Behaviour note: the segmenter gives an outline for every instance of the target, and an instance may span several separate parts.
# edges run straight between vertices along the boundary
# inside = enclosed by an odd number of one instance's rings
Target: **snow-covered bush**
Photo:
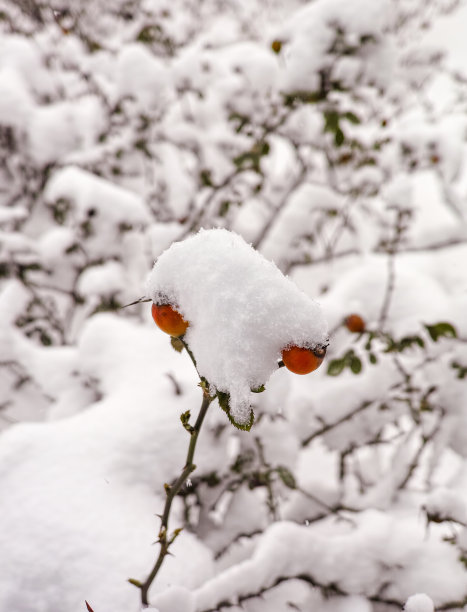
[[[467,404],[467,273],[465,134],[466,76],[434,45],[429,28],[445,20],[450,29],[467,18],[456,0],[335,0],[254,2],[117,0],[47,3],[34,0],[0,0],[0,386],[0,611],[85,610],[85,599],[95,612],[140,610],[141,594],[127,579],[146,577],[159,553],[157,518],[167,499],[163,487],[176,481],[186,456],[188,412],[199,405],[198,377],[186,351],[157,334],[146,303],[120,308],[144,295],[157,302],[163,292],[192,324],[185,335],[201,373],[237,425],[254,424],[248,432],[233,428],[223,410],[209,410],[198,444],[195,471],[173,500],[171,530],[184,528],[151,587],[148,600],[161,612],[188,611],[317,609],[325,612],[430,609],[463,609],[467,600],[465,489]],[[311,376],[295,376],[282,367],[271,376],[287,343],[324,345],[327,341],[321,310],[329,325],[329,346],[322,367]],[[184,272],[171,279],[166,253],[183,253],[203,235],[220,236],[225,229],[236,233],[229,266],[209,248],[190,251]],[[274,288],[277,278],[290,295],[282,302]],[[297,302],[312,304],[315,299],[308,319]]]

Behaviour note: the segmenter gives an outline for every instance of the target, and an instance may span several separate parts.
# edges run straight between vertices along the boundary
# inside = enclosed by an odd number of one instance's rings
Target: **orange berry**
[[[182,336],[186,331],[189,324],[170,304],[164,304],[160,305],[153,303],[152,306],[152,316],[155,322],[162,331],[174,337]]]
[[[313,350],[296,346],[292,346],[282,350],[282,359],[285,365],[291,372],[302,375],[307,374],[317,369],[321,364],[326,353],[326,348],[317,348]]]
[[[346,317],[344,321],[345,325],[350,332],[355,333],[363,333],[365,330],[365,321],[360,315],[356,314],[351,314]]]

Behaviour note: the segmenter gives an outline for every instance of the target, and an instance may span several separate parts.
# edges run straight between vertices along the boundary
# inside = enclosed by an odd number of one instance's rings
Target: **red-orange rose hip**
[[[344,322],[347,329],[353,333],[363,333],[365,330],[365,321],[360,315],[356,314],[351,314],[345,318]]]
[[[176,337],[183,335],[185,333],[189,323],[183,319],[183,317],[169,304],[158,305],[153,303],[152,306],[152,316],[155,322],[161,330],[170,335]]]
[[[293,346],[282,350],[282,359],[285,365],[291,372],[302,375],[307,374],[317,369],[321,364],[324,358],[326,351],[324,348],[318,348],[314,350]]]

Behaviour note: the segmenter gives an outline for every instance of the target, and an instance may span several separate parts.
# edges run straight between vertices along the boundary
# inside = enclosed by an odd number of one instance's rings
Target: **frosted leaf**
[[[432,600],[426,594],[421,593],[410,596],[407,601],[404,608],[404,612],[434,612],[434,605]]]
[[[229,395],[230,414],[237,424],[247,426],[251,418],[250,391],[262,386],[277,368],[282,349],[290,345],[313,348],[327,345],[327,327],[320,306],[306,295],[272,263],[268,261],[236,234],[223,229],[204,230],[184,241],[175,243],[159,257],[150,275],[147,286],[147,295],[156,303],[171,303],[190,324],[186,334],[186,339],[196,359],[199,373],[209,381],[212,393],[216,391]]]

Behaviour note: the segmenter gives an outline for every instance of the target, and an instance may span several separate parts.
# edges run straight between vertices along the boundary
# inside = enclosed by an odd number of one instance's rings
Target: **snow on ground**
[[[186,433],[180,425],[178,415],[191,406],[195,412],[200,400],[200,391],[196,389],[190,367],[151,327],[132,324],[110,315],[102,315],[91,320],[81,338],[76,361],[81,376],[91,375],[100,379],[102,398],[74,416],[47,423],[22,425],[3,432],[0,463],[2,529],[0,535],[3,568],[0,579],[0,609],[21,612],[57,609],[69,611],[82,609],[86,598],[96,610],[107,610],[110,601],[114,612],[136,610],[140,593],[126,581],[130,577],[142,579],[149,571],[155,557],[154,541],[157,537],[158,521],[154,514],[162,509],[163,483],[177,476],[183,464]],[[174,558],[169,559],[160,577],[156,591],[174,583],[195,586],[211,575],[213,570],[211,552],[187,532],[174,546]],[[201,436],[197,461],[200,471],[214,463],[221,466],[225,459],[223,444],[206,449]],[[178,397],[166,373],[175,372],[183,391]],[[173,519],[173,528],[182,520],[178,511]],[[161,370],[158,366],[162,359],[166,366]]]

